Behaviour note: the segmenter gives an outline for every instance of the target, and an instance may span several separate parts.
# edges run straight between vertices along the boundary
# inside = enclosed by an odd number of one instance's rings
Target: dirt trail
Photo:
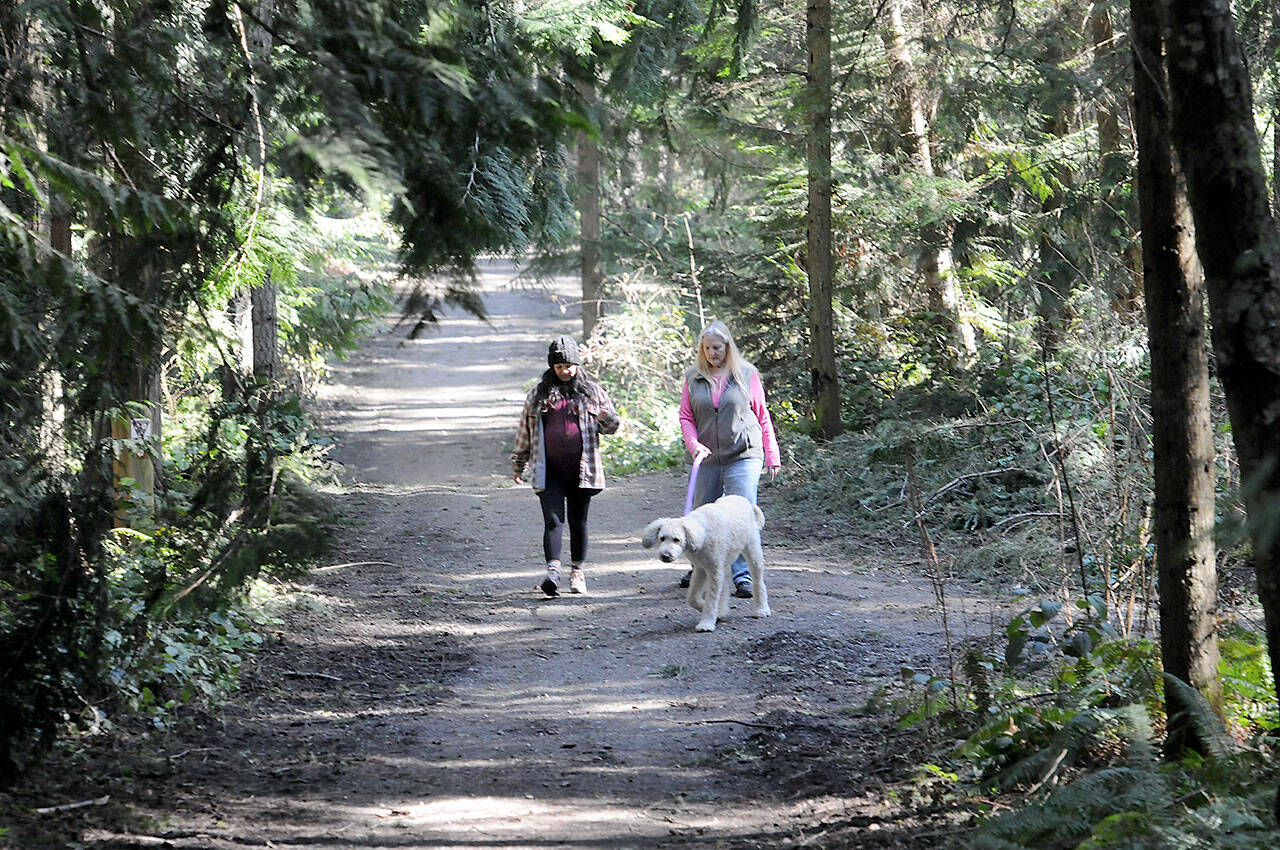
[[[761,486],[772,618],[755,620],[741,599],[715,633],[700,635],[675,583],[685,566],[663,564],[638,544],[638,531],[651,519],[683,510],[685,479],[677,473],[614,479],[592,505],[589,594],[546,599],[540,593],[540,516],[533,491],[511,483],[507,458],[524,390],[543,367],[547,339],[579,330],[571,289],[550,295],[511,289],[511,267],[492,262],[483,276],[491,324],[457,313],[417,342],[387,331],[336,370],[321,399],[346,473],[340,551],[304,585],[308,594],[248,672],[243,688],[206,729],[150,742],[127,779],[113,778],[115,818],[80,813],[82,847],[307,848],[781,847],[843,835],[840,847],[946,846],[927,819],[898,822],[876,791],[885,776],[906,769],[909,736],[894,740],[883,720],[847,714],[902,663],[942,671],[941,634],[928,586],[901,569],[905,554],[882,551],[852,564],[825,545],[824,532],[771,510],[778,485]],[[968,629],[985,630],[985,612]]]

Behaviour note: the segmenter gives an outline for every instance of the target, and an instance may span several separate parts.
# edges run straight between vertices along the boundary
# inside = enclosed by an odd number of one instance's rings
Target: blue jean
[[[722,495],[741,495],[754,505],[757,501],[758,484],[763,470],[763,457],[744,457],[722,465],[704,461],[699,468],[697,479],[695,483],[693,503],[695,507],[714,501]],[[748,564],[740,554],[732,564],[732,573],[735,584],[742,582],[751,583]]]

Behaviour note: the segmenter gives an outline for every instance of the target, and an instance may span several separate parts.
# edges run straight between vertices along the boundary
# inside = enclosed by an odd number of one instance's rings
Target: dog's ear
[[[642,546],[647,549],[653,547],[657,541],[658,536],[663,521],[660,519],[652,522],[643,530],[641,538]]]
[[[683,522],[687,544],[687,548],[694,550],[701,549],[706,539],[707,533],[705,527],[695,519],[686,517]]]

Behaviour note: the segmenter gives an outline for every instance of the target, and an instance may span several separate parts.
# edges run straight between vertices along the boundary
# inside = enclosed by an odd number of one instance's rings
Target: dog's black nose
[[[668,563],[675,559],[667,554],[663,554],[659,556],[661,560]]]

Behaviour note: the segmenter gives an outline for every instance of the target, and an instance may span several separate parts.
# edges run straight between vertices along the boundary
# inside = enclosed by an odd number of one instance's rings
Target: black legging
[[[570,536],[571,559],[573,563],[582,563],[586,559],[588,541],[587,524],[590,499],[598,490],[581,488],[574,482],[567,482],[548,474],[545,489],[538,494],[544,519],[543,547],[546,562],[561,560],[563,531],[567,520]]]

